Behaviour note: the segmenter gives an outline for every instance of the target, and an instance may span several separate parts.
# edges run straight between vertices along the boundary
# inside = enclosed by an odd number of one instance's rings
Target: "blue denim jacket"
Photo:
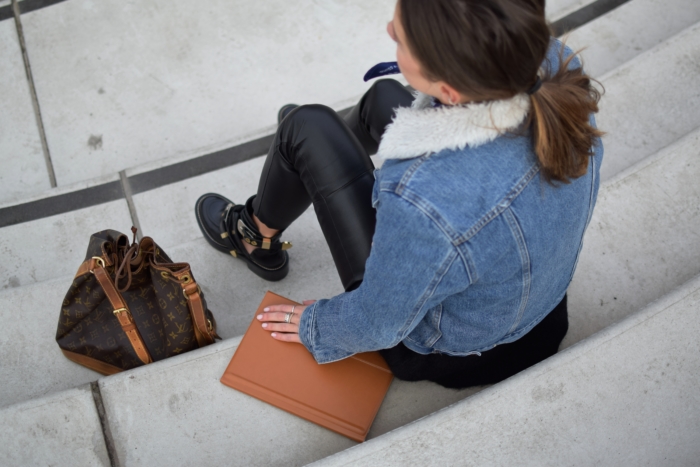
[[[300,323],[300,339],[320,364],[335,361],[360,352],[392,347],[402,342],[413,351],[423,354],[437,352],[452,355],[479,354],[500,344],[516,341],[541,321],[562,300],[573,275],[599,187],[599,170],[603,155],[602,143],[597,143],[586,174],[567,184],[550,185],[543,179],[532,146],[532,139],[522,125],[530,109],[530,98],[523,94],[508,100],[462,106],[434,108],[428,96],[418,94],[412,108],[398,109],[393,123],[386,130],[377,155],[386,160],[376,176],[372,199],[377,215],[377,224],[363,282],[358,289],[319,301],[305,310]],[[554,39],[544,66],[558,69],[561,44]],[[570,66],[581,66],[576,59]]]

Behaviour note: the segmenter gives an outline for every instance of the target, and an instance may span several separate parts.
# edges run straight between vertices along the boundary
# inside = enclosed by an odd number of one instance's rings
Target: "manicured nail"
[[[273,338],[277,337],[277,334],[276,333],[272,333],[271,335]]]
[[[268,312],[269,311],[269,307],[267,307],[263,309],[265,310],[263,311]]]
[[[263,317],[263,315],[261,314],[257,316],[257,319],[261,320]]]
[[[269,326],[267,325],[269,324],[266,323],[262,324],[263,329],[264,328],[266,328]]]

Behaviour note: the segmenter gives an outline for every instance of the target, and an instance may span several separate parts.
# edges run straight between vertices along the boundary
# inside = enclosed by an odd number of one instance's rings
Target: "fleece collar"
[[[473,148],[494,140],[499,136],[520,126],[527,116],[530,109],[530,100],[527,94],[521,93],[509,99],[456,106],[441,106],[436,108],[432,106],[432,97],[418,92],[411,108],[398,108],[392,123],[388,125],[381,140],[377,154],[382,159],[408,159],[439,152],[446,149],[461,150],[468,146]]]

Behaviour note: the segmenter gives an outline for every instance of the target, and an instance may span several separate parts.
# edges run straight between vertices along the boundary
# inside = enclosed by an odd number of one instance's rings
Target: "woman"
[[[380,350],[396,377],[408,380],[429,380],[454,388],[495,383],[556,353],[568,329],[566,294],[596,198],[603,151],[593,117],[600,96],[569,49],[550,37],[542,0],[399,0],[387,31],[397,45],[397,65],[416,93],[414,97],[394,80],[377,81],[344,120],[329,108],[316,105],[281,109],[282,120],[264,167],[257,194],[244,205],[234,205],[220,195],[206,194],[196,204],[197,219],[210,244],[246,261],[253,272],[271,281],[285,277],[288,268],[287,243],[280,242],[281,234],[312,202],[346,292],[330,299],[303,302],[305,306],[272,306],[257,318],[274,339],[304,344],[319,363],[332,362],[362,351]],[[368,154],[376,152],[385,162],[375,174]]]

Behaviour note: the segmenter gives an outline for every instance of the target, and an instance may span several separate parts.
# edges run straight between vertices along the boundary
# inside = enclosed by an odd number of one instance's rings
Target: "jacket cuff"
[[[340,349],[334,348],[328,348],[324,349],[322,345],[318,345],[320,340],[316,326],[316,320],[319,306],[328,301],[324,299],[318,301],[304,310],[299,325],[299,336],[302,343],[313,356],[316,361],[320,364],[329,363],[344,359],[354,354],[350,352]]]
[[[307,307],[302,314],[299,324],[299,337],[302,343],[307,349],[307,350],[313,354],[313,331],[316,314],[316,309],[320,301],[317,302]]]

